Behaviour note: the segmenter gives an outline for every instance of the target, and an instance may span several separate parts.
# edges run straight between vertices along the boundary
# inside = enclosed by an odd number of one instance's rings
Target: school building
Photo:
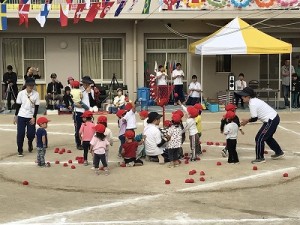
[[[11,64],[18,75],[19,83],[22,85],[26,67],[31,66],[39,68],[41,79],[36,81],[39,85],[38,89],[42,97],[44,96],[46,84],[50,82],[50,74],[55,73],[65,86],[68,75],[78,79],[85,75],[90,75],[97,84],[110,84],[114,73],[119,83],[126,84],[131,98],[136,98],[135,93],[138,87],[144,87],[147,83],[148,76],[147,72],[153,73],[155,61],[159,64],[180,62],[186,75],[184,81],[186,90],[193,74],[200,76],[200,56],[189,53],[189,44],[211,34],[238,16],[250,24],[257,23],[256,27],[269,34],[292,44],[293,48],[293,66],[297,68],[300,54],[299,21],[299,12],[289,5],[285,6],[283,1],[256,1],[252,3],[246,0],[242,1],[217,1],[213,0],[201,1],[188,0],[179,2],[179,6],[174,5],[168,10],[163,10],[169,6],[158,1],[151,1],[149,14],[142,14],[145,2],[141,0],[136,3],[131,11],[128,10],[133,3],[128,1],[123,10],[118,17],[113,16],[118,6],[117,0],[104,19],[99,19],[99,13],[93,22],[88,22],[84,20],[88,10],[84,11],[78,24],[73,24],[73,19],[76,7],[76,0],[69,13],[68,27],[61,27],[59,20],[60,13],[58,1],[52,1],[52,9],[49,14],[43,29],[35,18],[40,12],[40,2],[31,1],[32,5],[29,14],[29,27],[19,26],[18,1],[14,2],[10,0],[7,5],[8,29],[0,34],[1,49],[2,75],[6,70],[6,66]],[[277,89],[279,85],[279,65],[285,56],[273,55],[227,55],[225,51],[223,56],[205,56],[203,66],[204,75],[203,82],[204,98],[216,98],[219,91],[226,90],[228,85],[228,74],[232,71],[236,76],[241,72],[245,74],[245,81],[258,80],[262,89],[268,87]]]

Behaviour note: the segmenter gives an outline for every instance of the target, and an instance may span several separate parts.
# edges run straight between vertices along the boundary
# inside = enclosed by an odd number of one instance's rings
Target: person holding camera
[[[26,74],[25,73],[24,78],[25,82],[29,77],[35,79],[35,80],[37,79],[41,79],[41,76],[39,74],[39,69],[34,67],[27,67]]]
[[[6,95],[7,105],[7,109],[10,111],[12,108],[11,101],[13,98],[13,100],[16,105],[16,97],[18,93],[17,80],[17,75],[14,71],[13,73],[13,67],[10,65],[7,66],[7,71],[3,76],[3,82],[5,86]]]
[[[46,104],[47,109],[49,109],[49,104],[50,100],[58,100],[60,105],[62,102],[63,98],[61,94],[61,90],[63,87],[62,83],[57,80],[57,75],[54,73],[52,73],[50,77],[51,77],[51,81],[47,86],[47,95],[45,96]]]

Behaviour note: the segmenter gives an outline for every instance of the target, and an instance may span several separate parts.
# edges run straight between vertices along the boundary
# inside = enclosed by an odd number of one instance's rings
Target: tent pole
[[[203,54],[201,54],[201,71],[200,69],[201,73],[200,71],[201,86],[200,99],[202,105],[203,101]]]
[[[279,110],[279,99],[281,96],[281,89],[282,91],[281,82],[281,54],[279,54],[279,58],[278,65],[279,73],[278,77],[279,75],[278,80],[278,97],[277,95],[278,100],[276,101],[278,101],[278,105],[277,107]]]
[[[290,91],[289,89],[290,93],[290,104],[289,102],[290,108],[289,106],[291,112],[292,105],[292,101],[291,103],[292,97],[291,99],[292,94],[291,96],[292,92],[291,93],[292,89],[292,68],[291,70],[292,64],[292,53],[290,53],[290,63],[289,68],[290,82]]]

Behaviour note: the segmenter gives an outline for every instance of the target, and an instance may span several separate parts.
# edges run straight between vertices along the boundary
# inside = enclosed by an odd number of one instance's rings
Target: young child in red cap
[[[135,113],[136,111],[135,107],[132,102],[131,104],[130,102],[125,105],[125,107],[126,113],[124,117],[123,116],[123,120],[127,121],[126,122],[126,130],[130,130],[134,131],[137,128],[136,123],[136,117]]]
[[[86,110],[89,110],[89,107],[85,104],[82,102],[83,94],[81,89],[80,88],[80,82],[75,80],[76,81],[71,82],[71,84],[72,88],[70,94],[71,92],[72,99],[74,103],[75,104],[77,104],[82,105],[80,106]]]
[[[125,136],[124,136],[126,129],[126,122],[127,121],[123,120],[123,118],[126,113],[126,111],[122,109],[121,109],[117,111],[116,115],[118,118],[119,135],[120,144],[118,153],[118,157],[123,157],[121,156],[122,146],[125,142]]]
[[[93,119],[93,113],[90,111],[86,111],[81,115],[83,122],[81,126],[79,131],[79,135],[81,139],[84,152],[83,154],[84,160],[84,166],[87,166],[88,164],[88,153],[90,146],[90,142],[92,139],[95,133]]]
[[[233,111],[229,111],[224,115],[224,119],[226,119],[227,123],[224,128],[224,130],[223,134],[226,135],[226,146],[228,150],[228,163],[230,164],[234,164],[239,163],[238,155],[236,149],[237,142],[238,128],[239,130],[238,126],[233,120],[236,115],[235,114]]]
[[[144,143],[144,139],[143,139],[139,142],[135,141],[134,139],[135,135],[133,131],[131,130],[127,130],[124,135],[126,140],[126,141],[122,146],[122,156],[123,156],[126,167],[138,166],[142,166],[143,165],[143,161],[139,159],[136,158],[138,146]]]
[[[139,112],[140,119],[143,121],[144,128],[148,125],[147,120],[149,112],[147,110],[143,110]]]
[[[105,173],[105,175],[109,175],[109,171],[107,162],[106,157],[106,149],[108,148],[109,144],[104,133],[106,129],[104,125],[100,124],[97,124],[94,128],[96,133],[93,137],[90,143],[90,150],[93,156],[93,163],[95,168],[95,172],[98,176],[99,174],[99,164],[101,160]]]
[[[172,124],[170,128],[168,128],[167,133],[169,141],[168,141],[166,146],[166,150],[168,153],[168,157],[170,161],[169,166],[167,167],[171,168],[174,167],[179,166],[178,158],[179,154],[179,151],[182,145],[182,129],[180,125],[181,121],[181,117],[180,115],[175,113],[175,114],[172,115]]]
[[[100,124],[104,125],[106,129],[105,130],[104,135],[105,135],[107,140],[110,144],[110,146],[113,146],[113,135],[111,129],[107,127],[107,117],[105,116],[99,116],[97,120],[97,124]],[[106,159],[108,162],[109,148],[110,147],[107,147],[106,152]]]
[[[232,104],[229,104],[225,106],[225,107],[226,112],[230,112],[228,111],[235,112],[236,110],[236,105]],[[242,135],[244,135],[244,133],[241,127],[239,118],[235,113],[235,117],[233,118],[233,122],[235,122],[237,124]],[[220,132],[222,133],[224,132],[224,128],[227,123],[228,123],[226,119],[224,117],[221,119]],[[227,146],[223,149],[222,149],[221,153],[223,157],[226,157],[227,155]]]
[[[45,159],[46,149],[48,145],[47,130],[46,132],[48,122],[51,122],[45,117],[41,117],[37,119],[37,123],[39,126],[39,127],[36,132],[37,151],[37,163],[39,167],[46,167],[49,165],[45,163]]]
[[[185,133],[183,124],[182,119],[184,117],[184,113],[180,110],[175,110],[177,111],[172,112],[172,116],[173,114],[177,114],[179,115],[181,119],[180,124],[182,131],[181,143],[183,144],[186,138],[186,134]],[[178,158],[180,159],[184,158],[183,150],[182,146],[181,146],[178,152]]]
[[[196,125],[195,119],[199,114],[198,110],[194,107],[193,106],[185,107],[179,100],[178,102],[182,107],[185,112],[187,117],[186,122],[184,126],[184,132],[189,132],[189,136],[191,152],[191,156],[190,160],[192,161],[196,161],[198,156],[200,155],[200,148],[198,131]]]

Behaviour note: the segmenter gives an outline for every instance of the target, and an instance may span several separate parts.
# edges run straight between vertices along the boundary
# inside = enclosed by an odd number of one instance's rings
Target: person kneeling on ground
[[[122,151],[121,153],[123,158],[126,165],[126,167],[138,166],[142,166],[143,165],[143,161],[139,159],[136,159],[136,157],[138,146],[143,144],[144,143],[144,139],[143,139],[139,142],[135,141],[134,139],[135,135],[133,131],[131,130],[127,130],[124,135],[125,135],[126,141],[122,146]]]

